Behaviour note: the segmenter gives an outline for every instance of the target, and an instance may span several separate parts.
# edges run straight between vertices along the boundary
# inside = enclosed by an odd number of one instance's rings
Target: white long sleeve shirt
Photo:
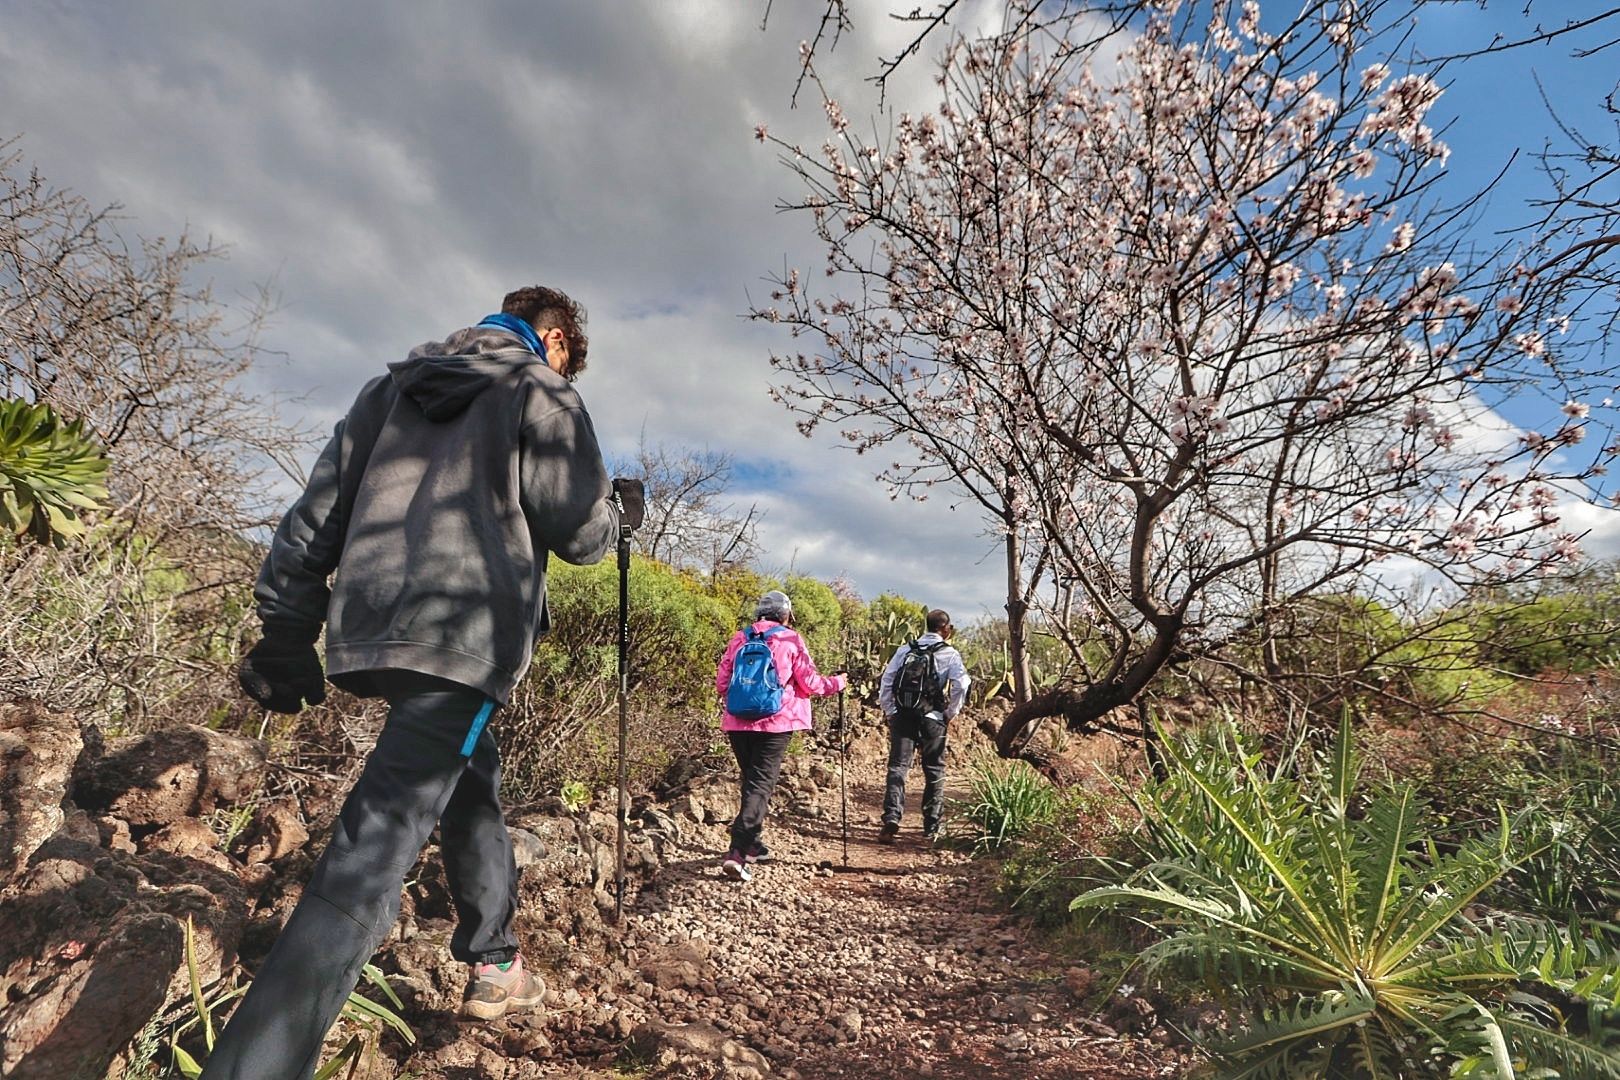
[[[948,721],[959,713],[965,702],[966,695],[971,681],[959,651],[946,644],[934,654],[936,669],[946,680],[946,702],[945,716]],[[898,710],[894,695],[894,680],[910,649],[910,642],[898,648],[882,674],[879,691],[879,705],[886,716],[893,717]],[[942,640],[938,633],[926,633],[917,639],[918,645],[929,645]]]

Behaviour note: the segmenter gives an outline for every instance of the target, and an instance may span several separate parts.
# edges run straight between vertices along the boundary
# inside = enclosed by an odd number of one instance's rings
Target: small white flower
[[[1369,92],[1377,88],[1388,78],[1390,71],[1388,65],[1377,63],[1365,68],[1361,74],[1361,87],[1364,92]]]

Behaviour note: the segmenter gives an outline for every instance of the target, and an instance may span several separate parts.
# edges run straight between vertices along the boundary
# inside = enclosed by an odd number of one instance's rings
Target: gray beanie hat
[[[783,592],[776,590],[767,591],[756,604],[756,619],[769,619],[780,622],[786,622],[791,615],[792,609],[791,599]]]

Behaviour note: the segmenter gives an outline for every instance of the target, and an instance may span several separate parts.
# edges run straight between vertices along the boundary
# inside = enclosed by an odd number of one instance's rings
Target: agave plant
[[[1153,861],[1122,884],[1093,889],[1074,899],[1072,907],[1145,911],[1165,935],[1141,956],[1149,967],[1172,964],[1205,978],[1242,1019],[1235,1034],[1204,1037],[1219,1076],[1335,1080],[1421,1077],[1620,1078],[1614,1015],[1620,994],[1620,955],[1574,931],[1546,921],[1480,909],[1480,894],[1552,841],[1529,820],[1501,815],[1494,831],[1443,850],[1425,829],[1423,807],[1410,787],[1385,785],[1364,798],[1357,790],[1359,767],[1346,717],[1329,761],[1304,768],[1291,761],[1267,771],[1229,728],[1204,746],[1163,737],[1172,775],[1139,795]]]
[[[0,525],[57,547],[85,532],[81,513],[100,509],[108,495],[104,485],[109,464],[103,451],[84,431],[81,423],[65,421],[50,406],[13,399],[0,399]]]
[[[955,815],[966,824],[966,835],[977,853],[999,849],[1039,826],[1051,823],[1059,804],[1058,792],[1049,781],[1024,761],[1001,762],[993,758],[981,758],[972,765],[969,780],[969,797],[954,804]]]

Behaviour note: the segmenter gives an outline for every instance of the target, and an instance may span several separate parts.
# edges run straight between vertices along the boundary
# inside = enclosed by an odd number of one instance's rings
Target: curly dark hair
[[[586,368],[588,340],[585,330],[587,316],[584,307],[560,290],[538,285],[522,287],[507,294],[502,301],[502,312],[523,319],[540,332],[555,328],[562,331],[568,346],[569,360],[564,376],[572,381]]]

